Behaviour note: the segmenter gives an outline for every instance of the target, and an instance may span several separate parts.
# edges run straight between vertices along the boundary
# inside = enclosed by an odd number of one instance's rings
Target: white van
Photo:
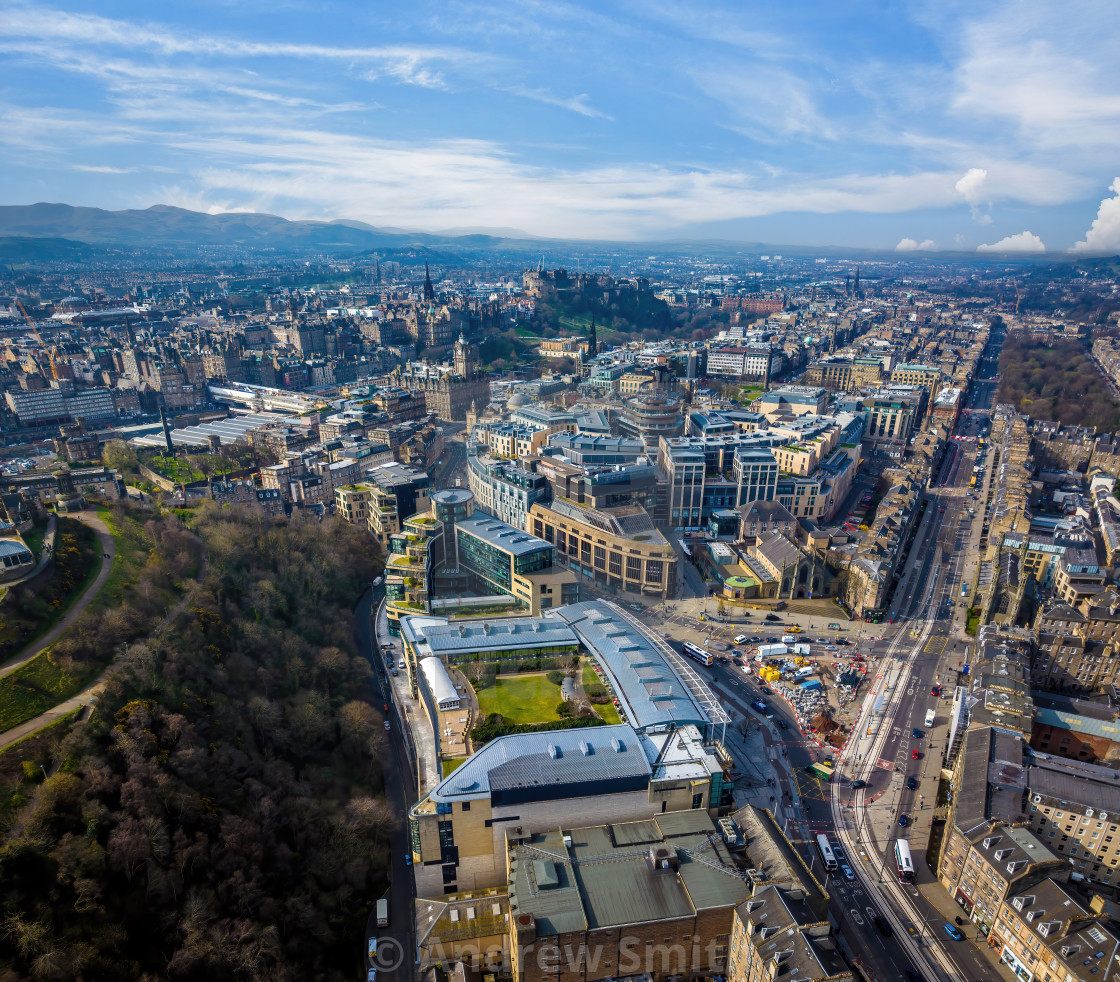
[[[735,644],[741,644],[747,641],[747,636],[743,635],[738,635],[733,639]]]

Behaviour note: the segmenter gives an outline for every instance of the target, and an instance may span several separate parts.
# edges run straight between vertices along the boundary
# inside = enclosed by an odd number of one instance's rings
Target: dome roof
[[[507,406],[511,408],[517,408],[532,404],[531,399],[523,393],[516,393],[508,399]]]

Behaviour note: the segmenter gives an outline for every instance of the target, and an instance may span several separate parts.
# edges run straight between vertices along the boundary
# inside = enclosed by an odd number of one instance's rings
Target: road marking
[[[893,770],[894,766],[895,766],[893,761],[882,759],[877,760],[877,766],[883,769],[888,770]]]

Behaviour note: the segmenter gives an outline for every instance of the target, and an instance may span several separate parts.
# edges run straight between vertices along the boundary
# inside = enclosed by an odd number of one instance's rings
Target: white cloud
[[[26,38],[76,44],[153,50],[165,55],[190,55],[208,57],[313,59],[370,65],[365,75],[370,78],[389,77],[397,81],[426,88],[441,88],[446,85],[442,73],[431,66],[433,62],[445,65],[479,65],[494,61],[491,57],[465,48],[422,45],[390,45],[355,47],[286,42],[255,42],[213,35],[185,34],[152,24],[138,24],[102,17],[20,5],[6,7],[0,23],[0,37]],[[3,48],[19,50],[20,46],[4,43]]]
[[[732,64],[718,66],[709,64],[692,72],[693,81],[703,93],[723,104],[738,118],[751,124],[745,129],[732,125],[727,127],[758,140],[776,136],[812,140],[836,140],[838,135],[834,126],[819,110],[813,93],[806,81],[786,69],[772,65],[739,66]]]
[[[1115,196],[1102,200],[1096,218],[1087,232],[1084,240],[1077,242],[1070,251],[1077,253],[1097,254],[1120,253],[1120,176],[1109,185]]]
[[[955,183],[955,190],[971,205],[981,204],[981,192],[988,176],[987,170],[979,167],[973,167],[968,170],[966,174]]]
[[[951,106],[961,114],[1010,121],[1028,141],[1032,151],[1076,148],[1080,154],[1113,150],[1120,146],[1120,87],[1112,67],[1120,29],[1114,6],[1104,0],[1069,0],[1061,4],[1021,0],[993,7],[990,13],[962,26],[963,55],[956,74],[956,94]]]
[[[896,251],[936,251],[937,245],[933,240],[927,239],[920,242],[912,238],[904,237],[900,241],[896,247]]]
[[[522,86],[513,86],[505,90],[515,95],[535,101],[564,108],[590,118],[596,118],[613,121],[613,117],[586,104],[589,96],[585,93],[569,98],[557,97],[544,90],[532,89]]]
[[[982,244],[977,247],[978,252],[1013,252],[1038,253],[1047,251],[1045,245],[1039,237],[1028,230],[1023,232],[1008,236],[992,244]]]
[[[955,185],[955,189],[970,206],[972,218],[980,224],[991,224],[991,215],[981,211],[980,207],[984,202],[984,192],[988,177],[988,170],[978,167],[972,167],[966,173]]]
[[[135,172],[135,168],[125,168],[108,165],[95,165],[75,164],[73,169],[84,172],[103,174],[126,174]]]

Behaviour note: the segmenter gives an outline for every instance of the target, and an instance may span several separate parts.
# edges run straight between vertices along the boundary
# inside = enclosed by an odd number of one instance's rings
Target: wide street
[[[965,941],[951,941],[942,929],[956,911],[931,870],[936,856],[926,857],[937,807],[953,686],[963,677],[969,641],[965,627],[983,517],[983,501],[990,474],[973,493],[969,486],[980,437],[986,430],[995,394],[996,355],[985,359],[967,407],[926,494],[907,559],[900,568],[885,619],[877,625],[846,621],[822,608],[814,613],[795,604],[769,622],[762,611],[727,610],[725,620],[718,617],[716,600],[702,595],[697,572],[687,563],[685,599],[656,605],[642,612],[643,621],[675,641],[691,640],[719,654],[736,635],[772,636],[795,624],[815,642],[847,639],[845,653],[865,655],[869,665],[858,723],[843,751],[829,750],[837,766],[831,784],[806,775],[806,766],[826,755],[811,736],[802,733],[792,709],[783,699],[762,693],[759,680],[731,661],[698,668],[736,722],[729,737],[729,749],[758,780],[774,782],[770,806],[817,875],[824,876],[813,838],[825,833],[854,873],[851,880],[837,872],[827,878],[842,942],[867,976],[877,979],[898,979],[905,968],[921,979],[1002,979],[1011,977],[988,959],[974,925],[964,922]],[[899,882],[893,848],[900,837],[910,845],[916,874],[914,883]],[[771,720],[750,706],[758,698],[767,699]],[[873,926],[877,916],[889,925],[889,937]],[[743,722],[762,742],[743,736]],[[750,648],[731,644],[729,655]],[[926,727],[927,712],[933,709],[934,725]],[[840,621],[839,633],[827,626]]]
[[[383,768],[384,789],[387,801],[392,805],[397,821],[391,833],[390,886],[386,895],[389,900],[390,922],[387,928],[376,927],[374,909],[370,911],[366,932],[367,938],[379,938],[376,959],[368,959],[366,941],[362,941],[362,956],[368,966],[377,970],[377,978],[383,982],[402,982],[411,978],[415,952],[413,933],[413,886],[410,865],[407,860],[407,827],[405,819],[408,807],[416,800],[415,768],[409,760],[401,729],[402,723],[385,674],[379,650],[373,644],[372,617],[383,591],[375,588],[365,594],[355,611],[354,633],[361,652],[367,653],[374,669],[370,682],[376,703],[390,706],[386,716],[392,729],[386,734],[386,752],[392,755]]]
[[[950,696],[965,667],[967,603],[961,584],[972,583],[983,516],[982,499],[990,476],[973,492],[969,487],[980,434],[986,432],[996,382],[977,381],[973,394],[923,499],[909,550],[897,573],[886,614],[880,625],[848,620],[829,601],[794,602],[768,620],[765,611],[725,608],[723,615],[698,570],[690,562],[681,562],[681,599],[644,606],[639,615],[646,626],[677,644],[687,639],[720,653],[745,655],[749,645],[733,644],[739,634],[766,639],[796,627],[801,641],[812,639],[812,657],[825,654],[825,643],[846,642],[829,655],[862,655],[867,671],[848,743],[840,750],[823,747],[800,726],[792,707],[777,692],[763,693],[760,681],[729,657],[708,667],[696,666],[734,721],[726,740],[739,768],[737,793],[772,810],[817,877],[827,881],[841,946],[869,980],[898,979],[905,969],[916,979],[1008,979],[981,951],[985,940],[966,922],[964,942],[952,942],[941,929],[954,912],[926,859],[942,778]],[[386,770],[386,792],[402,818],[393,835],[390,927],[378,930],[371,919],[367,934],[379,937],[378,978],[399,982],[410,972],[397,959],[413,960],[411,871],[407,865],[404,815],[415,794],[415,771],[401,739],[388,740],[398,760]],[[389,705],[390,726],[399,733],[402,721],[369,630],[372,592],[359,607],[355,632],[376,670],[371,681],[377,697]],[[825,834],[852,875],[826,874],[814,843],[816,835]],[[899,883],[893,845],[903,837],[914,855],[915,883]],[[836,768],[830,784],[809,775],[806,768],[828,754]],[[449,473],[458,466],[461,444],[452,436],[441,464]],[[862,479],[849,496],[853,504],[873,483]],[[751,705],[762,697],[769,708],[762,714]],[[995,374],[994,359],[984,360],[983,372]],[[928,710],[934,709],[934,726],[925,726]],[[597,590],[584,581],[586,598]]]

